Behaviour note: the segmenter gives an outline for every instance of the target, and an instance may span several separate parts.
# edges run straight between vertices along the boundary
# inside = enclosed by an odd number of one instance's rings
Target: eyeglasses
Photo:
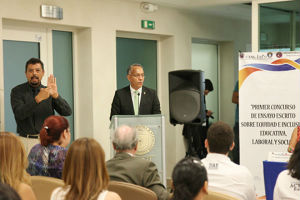
[[[145,78],[145,75],[143,74],[130,74],[130,76],[132,76],[136,78],[141,78],[139,77],[144,78]]]

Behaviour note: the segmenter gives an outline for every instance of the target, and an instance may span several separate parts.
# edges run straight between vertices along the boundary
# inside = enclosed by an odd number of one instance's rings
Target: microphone
[[[139,110],[140,102],[139,101],[140,97],[140,93],[139,92],[137,93],[138,97],[138,112],[137,112],[139,116]]]

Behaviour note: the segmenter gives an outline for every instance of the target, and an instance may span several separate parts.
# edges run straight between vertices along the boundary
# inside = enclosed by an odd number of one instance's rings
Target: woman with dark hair
[[[121,200],[118,194],[108,191],[109,176],[105,164],[105,154],[100,144],[96,140],[89,138],[80,138],[72,143],[68,152],[66,158],[63,171],[63,180],[65,184],[63,187],[56,188],[53,192],[50,199],[53,200]]]
[[[183,159],[177,163],[173,171],[172,176],[172,186],[174,191],[173,196],[170,200],[201,200],[207,193],[208,181],[206,169],[199,159],[194,157],[189,157]]]
[[[281,200],[285,199],[294,200],[299,200],[300,198],[300,141],[298,141],[295,147],[293,154],[292,154],[287,167],[287,170],[282,171],[278,176],[275,186],[274,191],[274,200]]]
[[[62,174],[62,170],[67,150],[66,146],[67,147],[70,142],[70,135],[69,124],[66,118],[61,116],[50,116],[45,120],[40,133],[40,140],[41,144],[35,145],[31,150],[28,156],[29,165],[26,171],[31,175],[49,176],[50,177],[61,178]]]

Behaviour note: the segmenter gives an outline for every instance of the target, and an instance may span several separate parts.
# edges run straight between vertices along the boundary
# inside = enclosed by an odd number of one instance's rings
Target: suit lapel
[[[143,87],[142,88],[141,100],[139,108],[139,114],[143,114],[144,112],[143,108],[147,107],[147,98],[148,92],[147,88]]]
[[[126,91],[126,100],[128,107],[130,111],[130,115],[134,115],[134,110],[131,94],[130,87],[129,85]]]

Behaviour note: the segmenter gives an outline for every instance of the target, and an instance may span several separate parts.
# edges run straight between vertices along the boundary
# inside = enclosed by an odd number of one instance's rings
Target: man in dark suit
[[[127,73],[127,78],[130,83],[130,85],[116,91],[114,97],[111,108],[110,119],[111,119],[113,115],[138,115],[157,114],[161,113],[160,107],[160,103],[157,96],[156,91],[146,87],[143,84],[145,76],[144,75],[144,71],[142,65],[138,64],[133,64],[128,67]]]
[[[135,129],[125,125],[121,125],[123,126],[118,127],[114,133],[112,138],[113,142],[113,146],[116,151],[116,156],[105,163],[111,180],[116,181],[126,182],[142,186],[147,188],[155,192],[159,200],[164,200],[169,199],[170,195],[167,191],[164,186],[161,182],[156,165],[152,162],[148,160],[138,157],[134,156],[137,150],[138,139],[136,133]]]

